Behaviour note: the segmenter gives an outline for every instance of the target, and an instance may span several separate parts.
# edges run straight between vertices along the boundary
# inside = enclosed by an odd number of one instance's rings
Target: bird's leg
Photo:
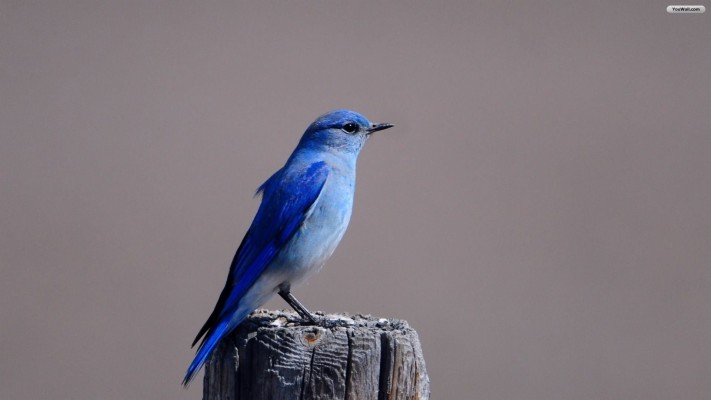
[[[302,304],[288,291],[284,290],[280,290],[279,294],[302,318],[307,320],[313,324],[317,324],[317,321],[314,316],[310,313],[306,307]]]

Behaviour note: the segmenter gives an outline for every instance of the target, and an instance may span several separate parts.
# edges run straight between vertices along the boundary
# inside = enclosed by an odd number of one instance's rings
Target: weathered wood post
[[[407,399],[429,399],[429,381],[417,333],[404,321],[373,318],[369,316],[321,315],[319,326],[302,325],[298,314],[280,311],[258,310],[244,322],[214,351],[205,368],[203,400],[346,399],[360,400]]]

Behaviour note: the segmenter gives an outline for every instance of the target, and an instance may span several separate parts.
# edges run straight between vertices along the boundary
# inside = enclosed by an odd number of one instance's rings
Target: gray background
[[[435,399],[708,399],[711,395],[711,25],[710,15],[668,15],[665,2],[343,2],[339,1],[197,2],[0,1],[0,399],[195,399],[201,396],[201,380],[187,391],[178,385],[194,352],[188,346],[215,303],[235,249],[259,204],[251,196],[258,185],[283,164],[307,125],[319,114],[340,107],[356,109],[375,121],[396,122],[397,127],[369,141],[361,157],[355,210],[349,233],[325,270],[294,293],[312,309],[369,313],[406,319],[420,332]],[[285,307],[275,299],[268,307]]]

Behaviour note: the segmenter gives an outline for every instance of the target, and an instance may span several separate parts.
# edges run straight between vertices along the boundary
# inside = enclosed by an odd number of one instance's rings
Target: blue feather
[[[213,312],[199,332],[193,343],[194,346],[204,334],[203,340],[197,351],[196,357],[190,366],[183,381],[183,385],[187,386],[220,340],[239,324],[252,310],[238,316],[233,315],[238,309],[241,300],[283,246],[294,234],[304,221],[309,211],[319,196],[329,174],[329,167],[323,160],[311,164],[305,169],[285,173],[281,170],[276,173],[261,186],[257,192],[263,195],[260,207],[233,260],[227,281]],[[256,226],[261,226],[260,230],[252,229]]]

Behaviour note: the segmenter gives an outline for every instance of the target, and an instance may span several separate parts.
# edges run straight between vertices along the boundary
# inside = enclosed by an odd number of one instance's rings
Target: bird
[[[200,342],[193,361],[188,368],[182,383],[186,388],[220,341],[236,328],[246,317],[277,293],[308,323],[317,325],[317,319],[291,293],[292,288],[320,270],[333,253],[346,231],[352,213],[356,176],[356,162],[363,146],[373,133],[393,127],[392,123],[373,123],[357,112],[342,109],[329,112],[320,116],[307,127],[296,147],[282,168],[278,170],[258,188],[255,196],[261,195],[261,203],[253,220],[238,248],[231,264],[225,285],[210,316],[199,331],[191,347]]]

